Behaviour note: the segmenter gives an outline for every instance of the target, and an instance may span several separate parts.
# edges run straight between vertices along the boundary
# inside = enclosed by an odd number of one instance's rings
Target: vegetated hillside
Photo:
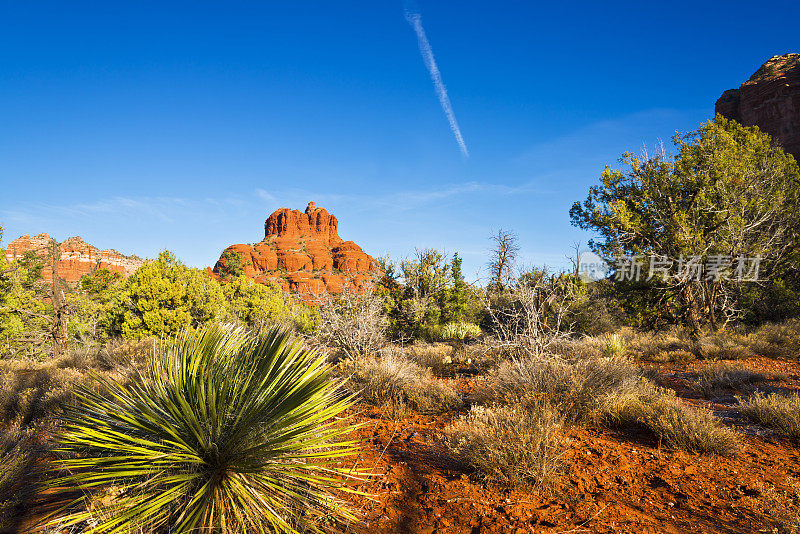
[[[717,101],[715,107],[716,112],[747,126],[757,126],[772,136],[774,141],[800,161],[800,53],[789,53],[774,56],[766,62],[745,82],[738,88],[725,91]]]
[[[377,272],[376,261],[352,241],[343,241],[338,234],[338,219],[323,208],[316,207],[314,202],[310,202],[304,212],[287,208],[281,208],[272,213],[265,222],[265,237],[261,242],[253,244],[237,244],[227,247],[210,273],[218,280],[242,274],[260,283],[275,282],[285,290],[303,293],[340,292],[347,287],[360,289],[371,273]]]
[[[105,269],[128,276],[137,270],[142,264],[144,260],[134,255],[129,256],[112,249],[100,250],[88,243],[78,236],[72,237],[60,243],[56,243],[46,232],[35,236],[24,235],[8,244],[5,253],[8,263],[21,258],[30,251],[46,260],[42,272],[43,279],[48,282],[52,281],[52,264],[53,244],[57,245],[59,258],[58,265],[58,276],[73,286],[80,281],[81,277],[99,269]]]

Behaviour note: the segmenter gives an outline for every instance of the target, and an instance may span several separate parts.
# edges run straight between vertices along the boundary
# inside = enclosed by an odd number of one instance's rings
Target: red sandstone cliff
[[[773,140],[787,152],[800,162],[800,53],[791,53],[772,57],[738,88],[725,91],[717,101],[715,107],[715,112],[748,126],[755,125],[772,136]]]
[[[58,270],[60,278],[73,285],[77,283],[83,275],[88,274],[97,269],[107,269],[128,276],[137,270],[144,261],[136,256],[126,256],[112,249],[102,251],[84,241],[79,237],[72,237],[59,244],[60,256]],[[28,251],[32,251],[41,256],[49,258],[52,239],[48,234],[44,233],[32,237],[25,235],[9,243],[6,249],[6,257],[8,261],[12,261],[23,256]],[[46,265],[41,273],[46,281],[52,281],[52,266]]]
[[[245,275],[260,283],[277,282],[285,290],[303,293],[340,292],[346,286],[359,289],[377,268],[375,261],[352,241],[343,241],[338,234],[338,221],[332,214],[310,202],[305,212],[281,208],[270,215],[265,223],[265,238],[260,242],[252,245],[238,244],[227,247],[211,272],[212,276],[220,280],[227,271],[229,252],[239,253]]]

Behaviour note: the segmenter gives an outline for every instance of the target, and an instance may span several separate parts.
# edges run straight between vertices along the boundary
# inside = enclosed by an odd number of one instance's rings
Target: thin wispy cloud
[[[406,9],[405,14],[407,20],[414,30],[417,36],[420,53],[429,72],[442,108],[461,151],[465,157],[469,157],[469,153],[461,132],[450,101],[446,88],[444,84],[431,47],[421,22],[421,16],[419,13]]]

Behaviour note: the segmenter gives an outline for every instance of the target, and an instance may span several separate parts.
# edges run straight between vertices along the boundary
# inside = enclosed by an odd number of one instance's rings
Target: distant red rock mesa
[[[282,207],[272,213],[265,222],[265,238],[260,242],[252,245],[238,244],[227,247],[213,269],[208,272],[219,281],[227,271],[229,252],[239,253],[244,269],[244,275],[260,283],[276,283],[286,291],[305,293],[340,292],[345,288],[360,290],[363,285],[378,270],[375,260],[352,241],[343,241],[338,234],[338,222],[335,216],[309,202],[305,212]]]
[[[800,161],[800,53],[790,53],[772,57],[765,63],[745,82],[739,88],[725,91],[715,104],[715,111],[746,126],[756,125],[763,131],[769,133],[777,144]]]
[[[102,251],[87,243],[80,237],[75,236],[70,238],[59,244],[60,257],[58,267],[59,277],[74,287],[83,275],[89,274],[98,269],[106,269],[128,276],[136,271],[142,265],[143,260],[136,256],[126,256],[115,250],[111,249]],[[51,244],[53,240],[46,232],[32,237],[25,235],[9,243],[6,249],[6,258],[9,262],[22,257],[28,251],[32,251],[41,257],[49,259]],[[52,282],[52,266],[47,265],[43,268],[42,275],[45,281]]]

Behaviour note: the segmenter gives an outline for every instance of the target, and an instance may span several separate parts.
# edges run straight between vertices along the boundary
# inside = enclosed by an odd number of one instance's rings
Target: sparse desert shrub
[[[712,453],[727,456],[734,454],[738,448],[735,436],[731,430],[723,426],[710,412],[689,407],[676,397],[673,391],[658,387],[643,378],[636,387],[616,391],[603,398],[598,412],[600,421],[605,425],[611,427],[639,426],[653,432],[659,439],[662,445],[691,452]]]
[[[345,291],[336,298],[326,293],[319,296],[320,304],[320,315],[319,326],[316,337],[320,342],[338,349],[347,357],[354,358],[376,352],[386,343],[385,333],[388,323],[385,311],[385,298],[368,283],[361,294],[351,291]]]
[[[149,359],[159,342],[156,338],[145,338],[137,340],[132,340],[119,338],[111,340],[100,348],[95,357],[93,362],[94,366],[104,370],[125,369],[141,369]]]
[[[704,359],[717,360],[735,360],[748,358],[753,356],[754,354],[746,338],[736,332],[724,331],[720,331],[715,333],[706,335],[697,340],[694,346],[694,352]]]
[[[692,352],[694,347],[687,333],[677,327],[671,330],[663,332],[626,332],[620,336],[627,340],[627,354],[636,359],[656,361],[690,361],[697,358]],[[689,359],[676,360],[675,357],[685,357]],[[681,353],[689,353],[688,356]]]
[[[21,483],[21,479],[34,460],[32,437],[31,429],[21,429],[19,422],[13,422],[0,429],[0,531],[13,531],[11,522],[16,514],[17,509],[22,503],[23,492],[27,489]]]
[[[462,402],[458,393],[451,388],[440,383],[432,377],[430,371],[421,367],[413,361],[399,355],[389,353],[379,357],[368,356],[340,362],[341,372],[348,376],[348,387],[359,394],[365,402],[386,408],[393,415],[403,414],[408,408],[423,413],[437,413],[449,411],[458,408]]]
[[[751,387],[757,383],[772,379],[771,375],[754,370],[738,363],[726,362],[717,362],[704,366],[699,370],[697,382],[693,386],[708,399],[717,395],[723,390],[740,390]]]
[[[531,405],[524,409],[518,406],[491,407],[473,406],[468,414],[445,430],[442,437],[447,448],[458,458],[485,479],[505,485],[515,485],[522,482],[531,482],[535,487],[546,488],[552,485],[560,468],[556,440],[561,423],[561,417],[557,411],[543,404],[538,404],[535,409]]]
[[[564,418],[566,424],[583,423],[592,420],[599,400],[609,392],[626,389],[637,382],[639,377],[636,368],[626,361],[612,358],[583,359],[569,361],[564,358],[552,355],[540,355],[503,363],[491,378],[487,394],[490,400],[508,404],[531,405],[536,406],[543,403],[557,408]]]
[[[425,343],[415,343],[404,349],[405,355],[411,360],[423,368],[430,369],[434,374],[440,375],[455,361],[456,355],[455,349],[451,345],[440,343],[431,344]]]
[[[566,315],[571,301],[573,284],[567,275],[553,275],[544,270],[535,270],[521,276],[506,288],[504,283],[497,282],[493,284],[494,290],[486,292],[481,298],[486,311],[484,325],[487,332],[491,332],[496,351],[513,358],[521,358],[538,355],[548,350],[550,345],[566,338],[568,325]]]
[[[73,397],[75,388],[79,383],[89,382],[89,378],[75,369],[58,367],[59,361],[42,363],[25,360],[3,361],[0,370],[0,422],[17,422],[24,428],[37,422],[55,415]]]
[[[733,455],[739,449],[735,436],[731,430],[721,424],[710,412],[685,406],[680,400],[665,398],[651,406],[649,412],[646,416],[647,427],[657,435],[665,446],[692,452],[717,454],[723,456]]]
[[[132,531],[209,532],[320,532],[327,522],[352,516],[329,491],[340,486],[343,472],[332,467],[353,450],[341,437],[353,427],[332,422],[353,402],[342,394],[337,381],[332,379],[324,357],[304,347],[279,328],[263,334],[249,334],[240,329],[218,326],[182,332],[150,359],[146,374],[131,385],[104,379],[107,396],[82,388],[78,405],[66,413],[63,430],[57,434],[56,469],[67,474],[51,481],[51,488],[84,491],[79,501],[98,507],[74,511],[56,521],[62,526],[91,524],[88,532]]]
[[[757,392],[745,399],[739,399],[739,411],[743,417],[751,421],[765,426],[793,439],[800,439],[800,394],[796,393],[785,395],[773,393],[765,395],[761,392]]]
[[[756,353],[763,356],[774,358],[796,359],[800,358],[800,320],[796,319],[781,323],[776,324],[772,323],[763,325],[749,336],[751,349]]]
[[[575,299],[571,304],[566,318],[571,324],[574,331],[580,334],[595,336],[612,332],[620,325],[623,314],[621,309],[602,296],[591,293]],[[600,282],[607,289],[605,282]]]

